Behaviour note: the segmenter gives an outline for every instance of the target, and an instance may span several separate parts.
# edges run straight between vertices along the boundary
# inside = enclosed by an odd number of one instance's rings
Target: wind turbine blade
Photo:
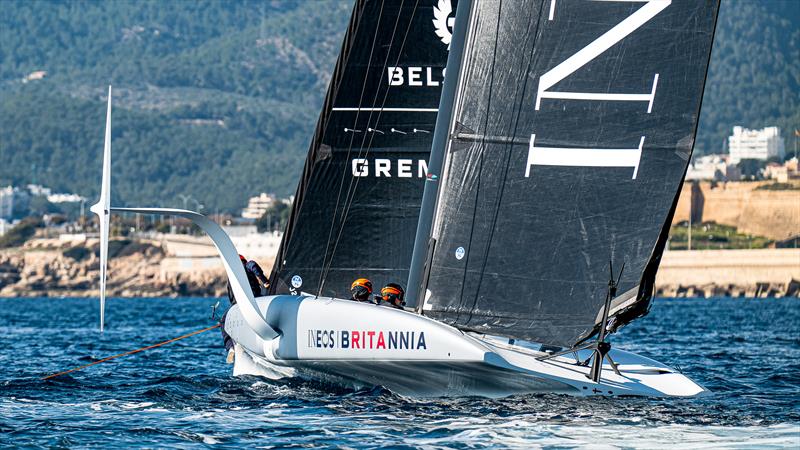
[[[104,331],[104,312],[106,296],[106,287],[109,233],[110,202],[111,162],[111,86],[109,86],[105,134],[104,147],[101,192],[99,201],[90,208],[91,211],[98,215],[100,232],[100,331]]]

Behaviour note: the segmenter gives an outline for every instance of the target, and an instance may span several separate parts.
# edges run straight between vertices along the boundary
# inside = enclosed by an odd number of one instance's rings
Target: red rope
[[[219,324],[186,334],[175,338],[152,345],[108,357],[102,359],[79,367],[74,368],[61,372],[49,375],[45,377],[41,378],[41,380],[46,380],[89,367],[98,364],[121,357],[130,355],[158,347],[190,337],[219,327],[222,325]]]

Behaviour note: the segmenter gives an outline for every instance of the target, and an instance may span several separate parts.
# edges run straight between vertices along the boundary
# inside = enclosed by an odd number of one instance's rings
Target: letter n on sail
[[[658,83],[659,73],[654,74],[650,92],[634,94],[622,93],[564,92],[548,90],[555,85],[586,65],[613,46],[621,41],[652,19],[671,4],[672,0],[600,0],[604,1],[619,1],[642,2],[647,3],[641,8],[586,46],[559,64],[542,75],[539,80],[535,108],[539,111],[542,99],[580,100],[603,101],[641,101],[647,103],[647,113],[651,113]],[[556,0],[551,0],[549,21],[553,21]]]
[[[526,167],[525,177],[530,177],[531,166],[535,165],[548,166],[610,167],[633,167],[632,179],[636,179],[644,143],[645,136],[641,136],[638,148],[623,148],[619,149],[605,148],[601,149],[579,148],[539,147],[535,145],[535,134],[531,134],[528,156]]]

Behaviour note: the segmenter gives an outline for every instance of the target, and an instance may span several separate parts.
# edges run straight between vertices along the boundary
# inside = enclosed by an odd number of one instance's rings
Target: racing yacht
[[[690,2],[666,0],[458,0],[357,0],[305,164],[291,216],[271,277],[271,295],[254,297],[232,241],[217,224],[192,210],[110,207],[111,93],[109,89],[101,200],[91,209],[101,217],[101,305],[104,297],[109,215],[113,211],[183,216],[207,232],[219,252],[237,302],[227,313],[224,328],[235,341],[234,375],[254,374],[273,379],[300,377],[354,387],[381,385],[399,394],[414,396],[501,396],[539,391],[584,396],[697,396],[707,391],[679,371],[646,357],[612,347],[609,337],[623,326],[647,314],[653,295],[655,278],[692,150],[719,5],[717,0]],[[347,300],[351,280],[367,276],[377,285],[407,279],[406,306],[403,310]]]

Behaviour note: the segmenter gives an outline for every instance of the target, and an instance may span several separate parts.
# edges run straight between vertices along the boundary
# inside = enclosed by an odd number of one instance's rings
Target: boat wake
[[[553,394],[521,395],[497,399],[478,397],[424,399],[403,397],[382,388],[355,390],[293,378],[277,381],[251,376],[231,377],[218,334],[206,333],[184,341],[46,381],[39,377],[73,365],[83,354],[99,358],[194,329],[206,322],[208,299],[169,299],[174,309],[163,309],[161,300],[113,299],[106,334],[88,331],[97,316],[97,302],[87,299],[0,300],[7,321],[0,328],[5,347],[0,356],[0,446],[144,447],[224,445],[233,447],[284,446],[382,447],[394,445],[410,447],[500,447],[522,448],[560,446],[706,448],[795,447],[800,438],[800,381],[794,374],[799,372],[800,304],[793,300],[752,301],[727,299],[657,300],[652,313],[615,336],[615,344],[624,348],[627,342],[667,361],[681,361],[682,371],[713,391],[710,395],[689,399],[633,397],[576,397]],[[672,330],[669,346],[662,343],[664,330]],[[65,316],[84,326],[62,326]]]

